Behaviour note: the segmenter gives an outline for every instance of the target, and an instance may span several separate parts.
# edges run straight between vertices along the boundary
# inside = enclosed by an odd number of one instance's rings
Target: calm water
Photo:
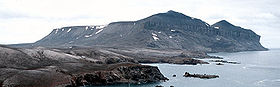
[[[161,85],[165,87],[168,87],[172,85],[176,87],[280,87],[280,49],[273,49],[269,51],[252,51],[248,52],[228,53],[214,53],[209,55],[219,56],[224,57],[224,60],[231,61],[236,61],[242,64],[227,64],[218,66],[213,63],[205,65],[185,65],[163,64],[149,64],[147,65],[158,66],[160,70],[164,75],[170,79],[168,82],[155,83],[151,84],[137,85],[130,85],[130,87],[153,87],[157,85]],[[221,78],[209,79],[187,78],[182,76],[185,72],[205,74],[213,74],[221,76],[219,77]],[[101,87],[129,87],[126,83],[125,85],[103,86]],[[172,77],[173,73],[177,75],[177,77]],[[207,61],[209,60],[204,60]],[[93,87],[95,86],[90,86]]]

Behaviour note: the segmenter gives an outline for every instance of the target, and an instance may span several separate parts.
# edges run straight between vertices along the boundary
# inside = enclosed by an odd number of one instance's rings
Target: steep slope
[[[73,46],[80,46],[93,47],[97,46],[114,47],[120,48],[123,47],[144,48],[163,49],[179,49],[193,51],[219,52],[223,51],[230,52],[236,51],[259,50],[266,50],[259,42],[260,37],[252,31],[235,26],[227,22],[222,21],[215,24],[211,26],[207,23],[199,19],[193,18],[185,15],[181,13],[177,12],[171,10],[165,13],[161,13],[153,15],[149,17],[136,21],[114,22],[109,24],[105,26],[79,26],[65,27],[58,29],[54,29],[49,35],[42,39],[28,46],[31,47],[42,46],[47,47],[70,48]],[[218,26],[222,29],[217,29]],[[245,36],[248,35],[249,37]]]
[[[55,29],[47,36],[42,39],[38,41],[33,45],[38,46],[60,46],[58,45],[66,46],[70,44],[83,44],[88,42],[82,42],[90,37],[94,36],[103,30],[104,25],[97,25],[95,26],[76,26],[66,27]]]
[[[225,20],[222,20],[212,25],[210,25],[220,31],[219,32],[218,35],[224,38],[220,38],[220,42],[215,43],[215,45],[213,45],[215,49],[219,51],[220,50],[230,50],[234,51],[245,50],[249,51],[258,50],[268,50],[262,46],[259,41],[260,41],[260,36],[256,34],[256,33],[251,30],[242,28],[238,26],[236,26],[232,24]]]

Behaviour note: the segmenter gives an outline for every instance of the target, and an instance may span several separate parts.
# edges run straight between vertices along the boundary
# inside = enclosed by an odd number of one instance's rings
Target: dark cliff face
[[[165,13],[161,13],[153,15],[149,17],[136,21],[114,22],[107,25],[97,26],[79,26],[65,27],[53,30],[49,35],[33,44],[25,45],[24,46],[34,47],[39,46],[51,47],[66,48],[73,46],[81,46],[92,47],[96,46],[115,47],[125,47],[144,48],[167,49],[180,49],[192,51],[220,52],[248,51],[249,50],[267,50],[259,42],[260,36],[254,33],[253,31],[232,25],[232,24],[224,20],[217,23],[213,25],[209,25],[209,24],[199,19],[187,16],[181,13],[177,12],[171,10]]]
[[[143,83],[158,82],[163,80],[167,80],[161,73],[157,73],[160,72],[158,68],[157,67],[140,65],[130,64],[126,64],[128,65],[121,65],[109,71],[97,71],[89,73],[74,75],[72,79],[73,83],[72,86],[77,87],[75,86],[93,85],[102,85],[107,84],[107,85],[111,84],[122,83],[135,83],[133,84]]]
[[[228,50],[237,51],[242,50],[246,51],[259,50],[268,50],[262,46],[259,41],[260,41],[260,36],[256,34],[256,33],[251,30],[242,28],[238,26],[236,26],[232,24],[225,20],[222,20],[212,25],[212,27],[213,27],[219,30],[219,31],[218,35],[225,38],[223,39],[221,39],[223,43],[217,43],[219,44],[223,44],[217,46],[217,50]],[[223,45],[225,43],[229,43],[228,46],[227,45]],[[227,42],[233,42],[231,43],[230,43]]]

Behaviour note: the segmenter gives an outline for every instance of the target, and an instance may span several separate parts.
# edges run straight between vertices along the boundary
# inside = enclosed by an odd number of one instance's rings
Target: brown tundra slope
[[[72,50],[64,49],[52,49],[40,47],[29,49],[10,48],[4,46],[0,46],[0,87],[53,87],[76,86],[80,86],[88,84],[95,85],[106,84],[125,83],[129,82],[133,83],[137,83],[156,82],[167,79],[162,75],[157,67],[141,65],[136,61],[133,58],[119,54],[110,51],[99,49],[70,49]]]

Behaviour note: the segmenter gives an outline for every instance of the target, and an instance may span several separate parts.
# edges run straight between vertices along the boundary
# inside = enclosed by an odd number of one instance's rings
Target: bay
[[[232,64],[218,65],[214,62],[210,62],[210,64],[196,65],[187,65],[167,64],[144,64],[146,65],[157,66],[164,75],[170,79],[169,81],[165,82],[154,83],[146,84],[134,85],[130,84],[124,84],[104,86],[89,86],[92,87],[154,87],[160,85],[166,87],[174,86],[175,87],[280,87],[280,49],[272,49],[268,51],[251,51],[231,53],[227,53],[223,52],[219,53],[212,53],[208,55],[223,57],[225,61],[234,61],[242,63],[240,64]],[[188,78],[182,76],[185,72],[201,74],[208,74],[219,75],[219,78],[211,79]],[[203,59],[205,61],[209,61],[213,59]],[[172,77],[172,75],[177,75],[176,77]]]

